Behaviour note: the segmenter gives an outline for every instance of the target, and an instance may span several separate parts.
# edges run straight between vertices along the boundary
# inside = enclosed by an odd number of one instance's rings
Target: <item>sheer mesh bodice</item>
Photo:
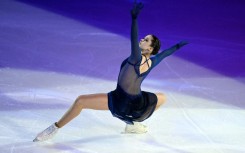
[[[137,63],[135,64],[129,63],[128,58],[124,60],[121,66],[121,67],[118,79],[118,83],[124,90],[124,91],[128,93],[128,94],[135,95],[139,94],[141,90],[140,87],[142,82],[147,75],[150,71],[150,68],[145,72],[141,74],[140,75],[139,69],[141,64],[141,60]],[[147,60],[146,62],[148,62]]]
[[[129,94],[134,95],[140,94],[141,90],[141,84],[145,78],[154,67],[161,62],[161,60],[175,52],[176,50],[180,48],[180,45],[178,44],[175,45],[170,48],[163,51],[155,56],[149,59],[153,62],[152,63],[148,70],[145,72],[141,74],[139,69],[142,59],[141,49],[139,48],[138,35],[138,29],[137,20],[136,18],[132,18],[131,33],[131,54],[128,58],[123,61],[118,78],[118,84],[125,92]]]
[[[150,59],[152,62],[152,63],[148,70],[140,74],[140,69],[142,58],[141,53],[140,55],[140,59],[138,62],[134,63],[129,61],[130,57],[124,60],[121,65],[120,72],[118,78],[118,84],[125,92],[129,94],[134,95],[140,94],[141,90],[141,85],[143,81],[153,68],[161,62],[161,60],[175,52],[179,47],[178,45],[174,45],[174,46],[168,49],[163,51],[155,56],[150,58]],[[149,62],[147,60],[142,63]],[[149,67],[149,64],[147,63],[148,65]]]

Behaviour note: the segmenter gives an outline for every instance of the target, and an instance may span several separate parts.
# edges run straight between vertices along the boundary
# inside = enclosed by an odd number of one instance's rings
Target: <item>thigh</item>
[[[82,107],[86,109],[103,110],[108,110],[108,97],[107,93],[102,93],[98,94],[94,94],[86,95],[82,95],[78,97],[78,102]]]

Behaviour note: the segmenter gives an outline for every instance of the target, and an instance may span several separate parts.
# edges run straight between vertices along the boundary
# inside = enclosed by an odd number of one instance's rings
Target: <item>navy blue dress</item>
[[[150,58],[152,62],[151,67],[148,63],[148,60],[144,61],[143,65],[146,61],[150,69],[143,73],[140,73],[140,66],[143,59],[141,53],[139,46],[138,37],[138,32],[137,19],[133,17],[132,21],[131,32],[131,55],[126,59],[122,62],[118,78],[117,87],[115,90],[108,93],[108,106],[113,116],[118,118],[129,124],[133,124],[133,121],[137,121],[140,122],[150,117],[154,111],[156,107],[157,101],[157,96],[153,93],[148,92],[144,91],[141,91],[141,85],[143,81],[153,68],[157,65],[166,57],[170,55],[181,47],[177,44],[168,49],[165,50],[155,56]]]

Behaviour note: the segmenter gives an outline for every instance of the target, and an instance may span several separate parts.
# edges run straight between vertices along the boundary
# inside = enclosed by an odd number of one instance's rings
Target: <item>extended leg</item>
[[[90,95],[82,95],[78,97],[71,107],[64,115],[56,124],[60,129],[62,127],[69,122],[74,118],[79,115],[82,110],[82,109],[86,109],[103,110],[108,110],[108,101],[107,94],[94,94]]]
[[[95,94],[91,95],[83,95],[78,97],[71,107],[64,115],[59,121],[54,124],[53,124],[43,131],[37,135],[37,137],[33,140],[34,142],[39,141],[43,141],[47,140],[51,138],[57,133],[58,129],[59,128],[63,127],[65,125],[77,116],[79,115],[83,108],[84,109],[105,110],[108,110],[108,103],[107,94]]]

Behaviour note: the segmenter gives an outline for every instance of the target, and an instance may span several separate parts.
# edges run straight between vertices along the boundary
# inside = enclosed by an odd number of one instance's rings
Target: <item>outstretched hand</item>
[[[181,47],[185,45],[189,44],[189,42],[184,40],[178,43],[179,47]]]
[[[131,15],[133,19],[136,19],[141,10],[144,6],[144,4],[140,2],[140,3],[135,2],[132,10],[131,11]]]

